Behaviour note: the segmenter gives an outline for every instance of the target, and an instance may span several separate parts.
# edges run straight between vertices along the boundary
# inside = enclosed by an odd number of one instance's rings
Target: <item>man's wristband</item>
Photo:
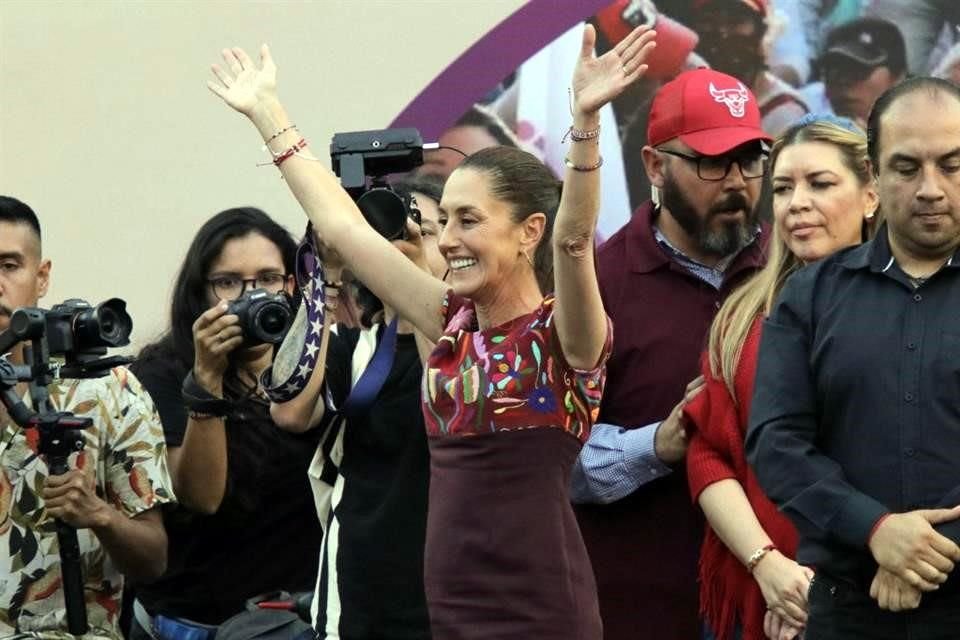
[[[205,389],[196,381],[192,369],[184,379],[181,391],[183,400],[189,412],[194,414],[215,417],[225,417],[232,411],[232,403],[222,398],[218,398]]]

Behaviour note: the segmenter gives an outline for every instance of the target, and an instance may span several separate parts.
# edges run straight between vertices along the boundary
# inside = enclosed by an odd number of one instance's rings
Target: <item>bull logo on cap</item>
[[[749,98],[749,94],[747,88],[740,82],[738,82],[738,88],[720,90],[716,88],[712,82],[709,83],[709,90],[711,95],[715,101],[726,105],[732,117],[741,118],[745,116],[745,105]]]

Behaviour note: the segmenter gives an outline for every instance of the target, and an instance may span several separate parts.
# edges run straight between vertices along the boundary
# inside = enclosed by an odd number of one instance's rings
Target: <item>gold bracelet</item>
[[[601,155],[595,164],[587,166],[575,165],[567,156],[564,160],[565,165],[569,168],[575,171],[582,172],[588,172],[593,171],[601,167],[603,163],[603,159]]]
[[[747,560],[746,565],[748,572],[752,574],[755,568],[759,563],[769,552],[777,549],[776,545],[772,544],[768,544],[756,550]]]

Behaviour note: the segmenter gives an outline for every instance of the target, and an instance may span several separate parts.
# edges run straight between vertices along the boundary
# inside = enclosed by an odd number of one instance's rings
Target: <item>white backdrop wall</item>
[[[0,0],[0,193],[24,199],[39,214],[44,232],[44,253],[53,260],[52,288],[42,304],[48,306],[67,297],[84,297],[94,303],[115,295],[126,299],[135,322],[134,349],[151,340],[165,328],[172,280],[195,230],[211,215],[231,206],[253,205],[264,209],[299,237],[306,219],[272,167],[255,167],[266,159],[253,128],[205,89],[210,67],[223,46],[241,46],[254,53],[261,42],[269,42],[280,71],[279,89],[296,122],[322,157],[333,131],[382,128],[449,63],[490,29],[522,5],[522,0],[338,0],[238,2],[200,1],[74,1]]]

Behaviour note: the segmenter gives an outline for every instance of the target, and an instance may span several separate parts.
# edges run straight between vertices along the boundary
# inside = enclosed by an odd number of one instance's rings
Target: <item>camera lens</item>
[[[83,310],[75,314],[72,323],[76,343],[79,350],[96,347],[107,346],[112,347],[123,346],[129,343],[129,336],[132,330],[132,321],[125,310],[125,303],[118,299],[110,299],[94,307]]]
[[[276,300],[266,300],[254,304],[255,308],[251,309],[252,313],[252,321],[249,327],[251,338],[256,338],[250,342],[278,344],[282,341],[288,330],[292,320],[292,311],[286,301],[281,302]]]
[[[377,187],[362,194],[356,201],[357,205],[367,222],[381,235],[390,240],[401,238],[404,234],[407,216],[407,208],[402,197],[389,188]]]
[[[284,331],[287,319],[287,315],[282,309],[276,308],[268,308],[263,311],[260,316],[259,321],[260,326],[266,333],[275,334]]]

